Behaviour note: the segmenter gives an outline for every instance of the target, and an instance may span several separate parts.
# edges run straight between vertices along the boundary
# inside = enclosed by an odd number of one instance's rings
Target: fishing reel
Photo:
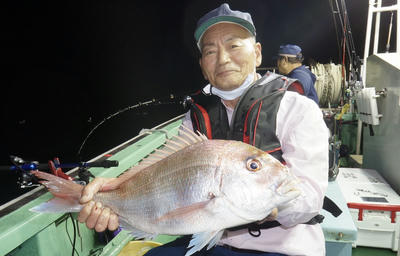
[[[28,188],[40,186],[40,185],[36,176],[31,173],[31,171],[36,169],[39,165],[38,161],[34,161],[28,162],[21,158],[20,157],[11,155],[9,160],[13,163],[12,170],[15,170],[18,176],[17,179],[17,183],[20,188]]]

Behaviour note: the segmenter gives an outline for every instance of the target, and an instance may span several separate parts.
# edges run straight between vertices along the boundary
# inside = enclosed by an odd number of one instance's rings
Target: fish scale
[[[177,207],[182,207],[198,201],[207,199],[208,191],[206,190],[202,191],[194,190],[198,193],[193,193],[193,188],[197,185],[198,187],[207,188],[196,181],[204,179],[204,175],[206,172],[201,170],[215,169],[215,165],[202,161],[197,157],[193,161],[189,161],[189,165],[184,167],[175,163],[181,160],[178,153],[176,153],[159,163],[149,168],[153,168],[155,170],[144,170],[131,180],[122,186],[121,189],[125,189],[131,193],[130,202],[115,201],[113,196],[108,199],[102,197],[104,193],[99,193],[94,200],[100,201],[121,215],[132,214],[137,218],[154,218],[159,217],[174,209],[174,205],[170,203],[164,204],[160,203],[154,204],[152,200],[148,200],[149,197],[156,197],[162,202],[169,202],[173,201],[182,203]],[[178,175],[182,173],[186,174],[181,179],[177,179]],[[156,216],[151,216],[147,213],[152,213]],[[122,207],[121,205],[129,206],[128,208]],[[188,183],[184,186],[184,181]],[[194,179],[190,177],[198,177]]]

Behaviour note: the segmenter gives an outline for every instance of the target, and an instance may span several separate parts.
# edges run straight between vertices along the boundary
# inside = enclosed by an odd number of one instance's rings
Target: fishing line
[[[78,159],[80,159],[80,155],[84,146],[86,143],[88,139],[93,133],[96,130],[103,124],[107,121],[125,112],[130,110],[134,110],[140,107],[146,107],[160,105],[177,104],[181,104],[184,102],[182,101],[183,97],[181,96],[177,96],[173,94],[170,94],[168,98],[166,100],[158,99],[159,100],[154,99],[143,102],[140,102],[134,105],[121,109],[114,113],[108,116],[101,121],[92,128],[82,143],[77,153]]]
[[[65,220],[65,226],[67,235],[70,242],[72,246],[72,256],[74,256],[76,251],[76,254],[79,256],[79,254],[75,247],[76,241],[76,229],[75,225],[74,220],[71,213],[68,213],[68,216],[70,217]],[[68,226],[67,224],[69,218],[70,218],[71,218],[73,229],[74,230],[73,235],[73,240],[71,240],[71,237],[68,231]]]
[[[83,250],[83,245],[82,236],[80,232],[79,224],[77,219],[75,219],[75,222],[77,230],[78,235],[80,239],[80,243],[81,253]]]
[[[339,11],[334,9],[333,0],[329,0],[330,6],[331,7],[332,15],[334,22],[333,21],[334,25],[336,34],[336,38],[338,49],[338,58],[341,59],[340,42],[339,30],[337,25],[336,14],[340,12]]]

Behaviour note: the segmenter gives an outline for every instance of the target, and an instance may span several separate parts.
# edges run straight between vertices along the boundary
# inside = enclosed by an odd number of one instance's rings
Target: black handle
[[[101,167],[105,168],[116,167],[120,164],[119,163],[117,160],[101,160],[103,161],[98,161],[86,163],[83,165],[86,167]]]

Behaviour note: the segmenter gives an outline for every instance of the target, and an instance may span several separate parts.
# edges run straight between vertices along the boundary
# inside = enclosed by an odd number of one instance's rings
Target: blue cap
[[[297,57],[301,56],[302,49],[298,46],[296,45],[288,44],[286,45],[281,45],[278,52],[278,55],[283,56],[293,57]]]
[[[254,36],[256,35],[256,31],[250,14],[245,12],[237,11],[232,11],[226,2],[219,7],[209,12],[199,19],[194,35],[196,42],[200,50],[200,41],[203,35],[207,29],[214,25],[218,23],[232,23],[240,25],[246,29]]]

